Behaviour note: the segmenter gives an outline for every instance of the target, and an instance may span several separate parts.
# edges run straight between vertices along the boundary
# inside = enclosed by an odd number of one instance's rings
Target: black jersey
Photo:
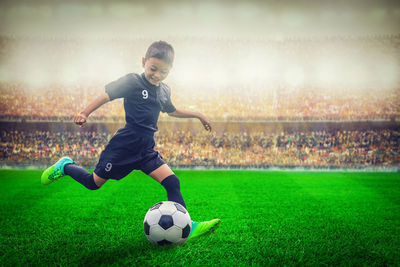
[[[125,119],[126,119],[127,126],[145,130],[144,131],[153,133],[158,130],[157,123],[160,111],[170,113],[175,111],[176,109],[171,101],[170,94],[171,94],[170,89],[165,83],[160,83],[157,87],[146,80],[144,73],[140,75],[134,73],[130,73],[106,85],[105,90],[110,97],[110,101],[119,98],[124,98]]]

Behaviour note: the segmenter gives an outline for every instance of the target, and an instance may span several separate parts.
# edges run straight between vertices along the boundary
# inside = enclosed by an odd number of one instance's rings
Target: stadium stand
[[[177,64],[167,81],[172,89],[172,97],[175,104],[184,109],[195,109],[206,114],[213,120],[235,121],[252,120],[258,121],[277,120],[311,121],[316,120],[395,120],[400,118],[400,92],[397,80],[400,55],[400,35],[361,37],[332,37],[313,39],[255,40],[180,38],[175,41],[176,58]],[[142,52],[154,40],[142,39],[61,39],[33,37],[0,37],[0,77],[3,81],[0,85],[0,119],[5,120],[64,121],[69,119],[95,96],[104,90],[105,84],[129,72],[142,70],[140,63]],[[92,119],[98,121],[123,121],[122,102],[117,100],[94,113]],[[264,70],[253,70],[253,65],[262,60],[274,65],[263,64]],[[304,72],[300,78],[291,72],[293,66],[298,66]],[[102,68],[95,63],[104,57],[109,68]],[[197,62],[187,61],[181,56],[190,55]],[[223,70],[212,68],[221,65],[230,67]],[[188,77],[194,74],[187,73],[186,69],[192,69],[196,77]],[[239,51],[254,51],[242,55]],[[318,72],[322,67],[326,68],[325,73]],[[93,65],[99,69],[93,70]],[[167,120],[167,116],[160,119]]]
[[[206,114],[213,120],[232,121],[249,121],[281,120],[302,121],[325,120],[335,121],[358,120],[388,120],[400,118],[400,90],[392,90],[382,94],[366,94],[362,92],[335,96],[336,92],[323,92],[302,90],[295,92],[286,91],[281,89],[273,105],[273,97],[259,93],[251,96],[233,95],[229,94],[211,98],[209,92],[201,92],[194,94],[180,94],[173,96],[176,106],[185,109],[194,109]],[[20,84],[2,84],[0,88],[0,119],[4,120],[55,121],[71,121],[75,113],[81,110],[103,90],[101,85],[81,88],[71,91],[59,84],[46,88],[40,88],[44,91],[33,91]],[[124,114],[122,100],[115,100],[92,114],[91,119],[95,121],[108,121],[123,122]],[[168,120],[168,116],[162,116],[160,120]],[[57,91],[52,89],[57,87]],[[224,99],[223,103],[219,99]]]
[[[201,125],[193,120],[185,120],[179,123],[163,113],[160,118],[160,130],[156,135],[157,148],[172,167],[255,168],[279,167],[335,168],[400,167],[399,149],[400,95],[399,85],[385,84],[378,74],[380,70],[373,68],[374,62],[386,58],[399,62],[400,35],[391,36],[349,37],[331,37],[316,39],[254,40],[244,40],[181,38],[174,48],[181,54],[191,54],[191,49],[199,52],[195,56],[200,62],[186,62],[182,65],[218,66],[222,57],[228,66],[245,65],[255,59],[239,59],[240,64],[236,64],[240,54],[228,54],[234,51],[270,51],[252,56],[268,59],[269,55],[278,54],[283,65],[290,65],[299,61],[303,69],[315,74],[316,65],[308,58],[345,58],[368,54],[367,66],[378,77],[366,79],[370,84],[352,83],[352,77],[343,77],[343,83],[324,84],[316,80],[295,84],[256,70],[244,78],[253,77],[251,81],[241,78],[240,66],[225,71],[213,70],[201,72],[202,79],[193,83],[186,75],[169,77],[167,82],[173,90],[172,99],[178,108],[198,110],[211,118],[216,131],[211,134],[201,131]],[[83,63],[99,54],[111,58],[110,65],[118,65],[118,75],[141,69],[139,62],[132,63],[132,59],[141,59],[141,53],[152,40],[142,39],[122,40],[116,39],[104,40],[63,39],[20,37],[0,37],[0,166],[47,166],[60,156],[69,155],[85,167],[93,167],[109,138],[124,121],[123,100],[114,100],[92,114],[88,125],[82,130],[71,124],[72,118],[98,94],[104,90],[104,84],[118,77],[115,73],[111,78],[104,73],[92,73],[87,66],[88,75],[75,80],[66,80],[58,75],[72,70],[67,66],[75,66],[77,62]],[[38,61],[43,61],[42,70],[53,79],[45,84],[35,72],[30,78],[23,75],[31,70]],[[208,62],[204,61],[210,51],[196,49],[205,45],[210,48],[212,53],[219,56]],[[213,72],[234,77],[220,82]],[[346,61],[340,61],[339,66],[346,70]],[[271,71],[278,73],[284,71],[278,68]],[[32,77],[37,78],[33,84],[29,81]]]
[[[377,167],[397,167],[400,162],[400,131],[394,128],[356,129],[338,129],[334,127],[321,129],[282,129],[282,131],[247,131],[243,123],[240,131],[217,132],[193,131],[187,129],[174,131],[168,131],[164,129],[156,133],[156,148],[172,167],[184,167],[241,168],[292,167],[332,168],[349,167],[354,168]],[[64,155],[69,155],[81,164],[88,167],[94,167],[100,154],[111,135],[106,131],[67,131],[35,130],[31,122],[31,127],[24,130],[7,130],[2,126],[0,145],[0,158],[3,166],[14,166],[47,165]]]

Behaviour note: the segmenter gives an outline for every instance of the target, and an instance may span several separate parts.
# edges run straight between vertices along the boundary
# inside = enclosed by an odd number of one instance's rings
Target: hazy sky
[[[0,58],[0,81],[10,81],[23,77],[26,81],[40,85],[54,80],[57,74],[63,83],[102,78],[112,79],[129,71],[141,71],[140,60],[151,40],[163,39],[172,42],[177,51],[174,71],[169,78],[171,82],[178,81],[187,84],[197,84],[204,80],[214,83],[216,87],[229,84],[235,85],[257,80],[263,85],[274,84],[274,80],[283,81],[296,86],[320,80],[329,86],[342,85],[344,81],[353,86],[374,85],[384,87],[398,87],[400,68],[399,60],[395,53],[386,53],[386,46],[368,49],[358,49],[357,44],[347,48],[341,46],[322,49],[313,54],[313,49],[306,46],[303,51],[293,48],[287,50],[296,52],[287,58],[284,48],[276,50],[258,45],[254,38],[283,39],[290,37],[354,36],[400,34],[400,1],[358,0],[337,1],[331,0],[302,0],[234,1],[180,0],[158,1],[60,1],[54,0],[0,1],[0,35],[56,37],[94,37],[98,38],[125,37],[137,40],[148,39],[144,44],[135,43],[138,55],[129,52],[131,48],[115,46],[102,42],[73,44],[68,42],[64,47],[51,47],[52,42],[36,44],[28,39],[26,45],[16,46],[11,43]],[[212,42],[221,37],[229,39],[248,39],[253,46],[244,46],[237,42]],[[202,36],[206,42],[185,42],[186,39],[203,41]],[[310,54],[306,60],[302,56],[306,53]],[[329,40],[323,44],[330,46]],[[69,55],[72,48],[74,56]],[[397,48],[389,47],[391,51]]]
[[[0,34],[55,36],[87,36],[106,37],[110,36],[145,37],[154,37],[192,35],[190,36],[248,37],[264,36],[269,37],[339,35],[362,35],[399,33],[400,25],[400,1],[362,0],[335,1],[321,0],[275,1],[192,1],[188,0],[150,1],[46,1],[42,0],[30,1],[17,1],[0,1]]]

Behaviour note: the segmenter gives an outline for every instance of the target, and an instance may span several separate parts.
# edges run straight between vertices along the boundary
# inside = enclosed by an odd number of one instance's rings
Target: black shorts
[[[126,126],[123,128],[119,129],[115,135],[113,136],[100,156],[99,161],[96,166],[94,172],[100,177],[106,179],[111,179],[120,180],[134,170],[140,170],[147,174],[152,172],[165,163],[159,153],[154,150],[154,135],[151,133],[145,133],[142,131]]]

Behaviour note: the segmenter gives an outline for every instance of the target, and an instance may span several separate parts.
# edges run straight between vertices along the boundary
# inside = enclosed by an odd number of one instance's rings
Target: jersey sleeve
[[[165,85],[162,96],[163,100],[162,101],[162,106],[161,111],[165,113],[171,113],[175,111],[176,111],[176,109],[171,100],[171,91],[169,87]]]
[[[118,80],[108,83],[105,87],[105,92],[109,95],[110,101],[111,101],[118,98],[123,98],[128,96],[132,93],[134,86],[134,81],[135,83],[134,77],[132,74],[128,74],[118,79]]]

